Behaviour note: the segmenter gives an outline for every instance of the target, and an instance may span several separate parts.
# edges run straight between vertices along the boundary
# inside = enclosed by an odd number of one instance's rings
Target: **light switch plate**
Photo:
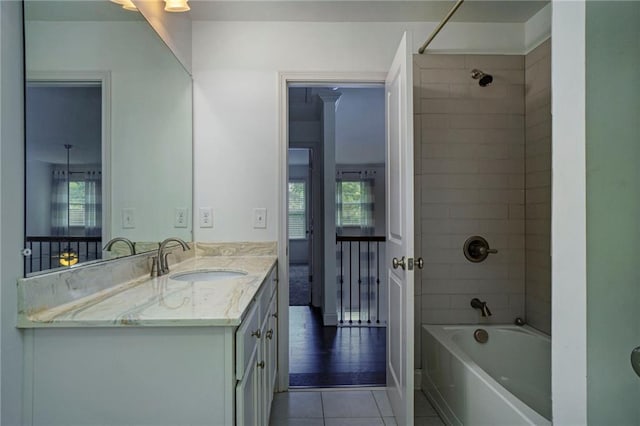
[[[187,228],[188,224],[188,209],[186,208],[176,208],[175,210],[174,223],[174,227],[177,228]]]
[[[255,208],[254,210],[253,221],[253,227],[256,228],[266,228],[267,214],[267,209],[265,208]]]
[[[200,207],[199,212],[199,224],[200,228],[212,228],[213,226],[213,209],[210,207]]]
[[[122,228],[125,229],[131,229],[135,228],[136,224],[135,223],[135,209],[133,208],[123,208],[122,211]]]

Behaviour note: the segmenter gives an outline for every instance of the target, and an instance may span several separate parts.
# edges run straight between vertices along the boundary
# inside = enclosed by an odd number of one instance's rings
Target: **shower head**
[[[471,72],[471,77],[474,79],[479,80],[479,84],[481,87],[485,87],[490,84],[491,84],[493,80],[493,76],[489,74],[487,74],[477,69],[473,69]]]

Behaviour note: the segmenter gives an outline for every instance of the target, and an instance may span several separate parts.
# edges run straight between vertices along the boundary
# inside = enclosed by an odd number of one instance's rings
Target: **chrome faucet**
[[[136,255],[135,247],[135,243],[134,243],[130,240],[124,237],[115,237],[108,241],[106,245],[104,246],[103,250],[106,251],[110,251],[113,245],[118,242],[123,242],[128,245],[132,255]]]
[[[482,301],[481,301],[477,298],[473,298],[470,303],[470,306],[475,309],[479,309],[481,312],[482,317],[487,317],[492,315],[491,312],[487,306],[486,302]]]
[[[168,243],[172,242],[176,242],[182,247],[183,251],[189,250],[190,249],[186,242],[179,238],[174,237],[170,237],[161,242],[157,254],[157,259],[153,260],[157,263],[157,276],[161,276],[167,274],[169,271],[169,269],[167,257],[169,253],[164,254]],[[152,277],[153,275],[153,266],[152,268]]]

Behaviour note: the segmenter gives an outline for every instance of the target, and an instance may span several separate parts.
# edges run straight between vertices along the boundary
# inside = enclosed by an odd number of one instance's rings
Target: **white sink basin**
[[[220,270],[198,270],[194,271],[182,272],[171,275],[170,278],[174,280],[190,282],[208,282],[221,280],[235,278],[246,275],[248,274],[242,271]]]

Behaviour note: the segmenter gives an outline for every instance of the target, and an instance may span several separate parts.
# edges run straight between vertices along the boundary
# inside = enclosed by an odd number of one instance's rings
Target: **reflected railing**
[[[26,245],[27,251],[24,258],[24,266],[25,274],[29,274],[51,269],[71,266],[77,263],[100,259],[102,258],[102,238],[98,236],[87,237],[83,236],[76,237],[68,236],[26,236]]]

